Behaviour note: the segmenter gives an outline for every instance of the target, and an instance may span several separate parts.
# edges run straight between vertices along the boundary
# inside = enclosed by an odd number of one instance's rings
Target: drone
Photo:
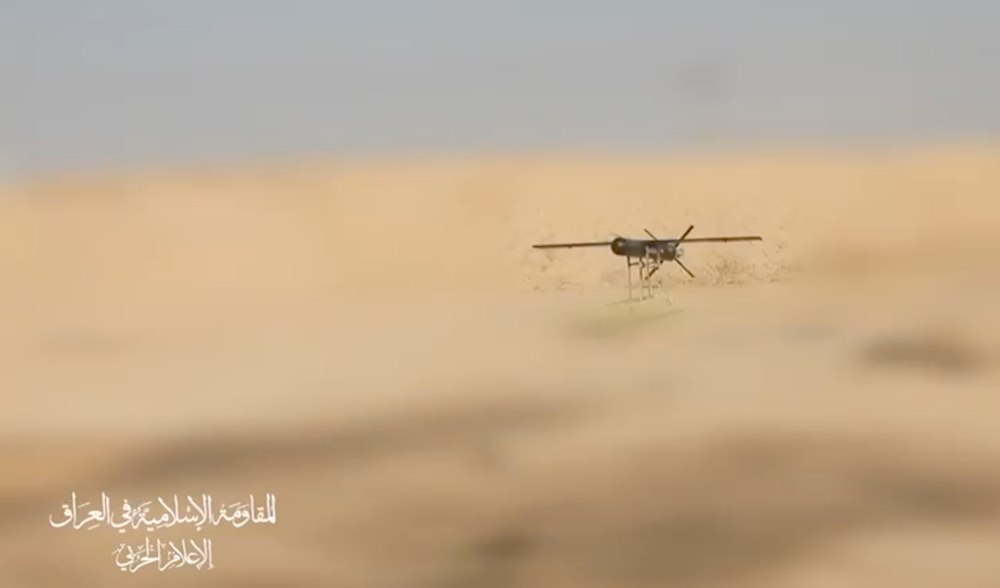
[[[618,236],[612,241],[545,244],[535,244],[532,248],[541,249],[574,248],[579,247],[609,247],[614,255],[626,257],[629,291],[629,301],[633,301],[632,266],[638,266],[641,292],[641,298],[652,297],[652,285],[650,279],[660,268],[664,262],[674,261],[692,278],[696,277],[680,260],[684,253],[681,244],[700,242],[719,242],[762,241],[761,236],[735,236],[687,238],[694,228],[692,224],[679,239],[659,239],[647,229],[642,229],[651,239],[637,239]]]

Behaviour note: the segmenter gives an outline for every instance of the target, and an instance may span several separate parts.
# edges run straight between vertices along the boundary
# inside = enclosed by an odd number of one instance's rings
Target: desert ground
[[[763,153],[638,158],[586,155],[306,163],[222,169],[160,170],[41,179],[0,185],[0,432],[0,587],[577,588],[713,587],[770,588],[983,588],[1000,586],[1000,148],[982,145],[842,153]],[[656,321],[599,334],[574,328],[595,310],[627,296],[625,263],[605,250],[539,251],[532,243],[609,239],[611,235],[676,237],[693,223],[695,236],[758,234],[762,243],[689,244],[684,260],[696,279],[669,265],[660,271],[657,303],[678,311]],[[218,505],[275,495],[275,524],[176,526],[161,530],[54,527],[73,492],[94,511],[106,492],[113,510],[160,498],[211,495]],[[150,539],[212,539],[213,568],[120,570],[114,550]]]

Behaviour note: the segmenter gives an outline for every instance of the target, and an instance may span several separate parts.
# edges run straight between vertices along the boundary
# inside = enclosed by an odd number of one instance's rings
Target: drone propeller
[[[695,276],[679,259],[675,258],[674,260],[691,278],[695,278]]]
[[[674,260],[693,280],[696,276],[682,263],[677,255],[675,255]],[[680,245],[693,230],[695,225],[690,225],[689,227],[678,240],[676,245]]]
[[[694,229],[694,225],[691,225],[682,235],[681,237],[674,242],[675,246],[681,244]],[[675,254],[673,261],[677,263],[691,278],[695,278],[695,276],[679,259]],[[647,229],[643,229],[655,242],[660,240]],[[658,266],[652,270],[647,277],[651,277],[660,267]]]

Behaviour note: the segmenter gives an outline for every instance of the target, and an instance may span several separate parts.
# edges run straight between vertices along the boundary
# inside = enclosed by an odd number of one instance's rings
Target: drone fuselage
[[[656,259],[662,261],[673,261],[682,256],[683,252],[676,240],[671,241],[646,239],[631,239],[619,237],[611,242],[610,246],[611,250],[615,255],[640,259]]]

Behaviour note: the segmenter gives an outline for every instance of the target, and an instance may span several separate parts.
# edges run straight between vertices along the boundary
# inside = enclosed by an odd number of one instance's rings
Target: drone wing
[[[568,248],[583,247],[588,247],[611,246],[611,241],[603,241],[601,242],[583,242],[569,243],[547,244],[539,244],[533,245],[533,248],[540,249]]]
[[[759,236],[726,236],[722,237],[691,238],[683,239],[683,243],[700,242],[724,242],[747,241],[760,241],[763,239]],[[670,240],[673,241],[682,241],[680,240]]]

